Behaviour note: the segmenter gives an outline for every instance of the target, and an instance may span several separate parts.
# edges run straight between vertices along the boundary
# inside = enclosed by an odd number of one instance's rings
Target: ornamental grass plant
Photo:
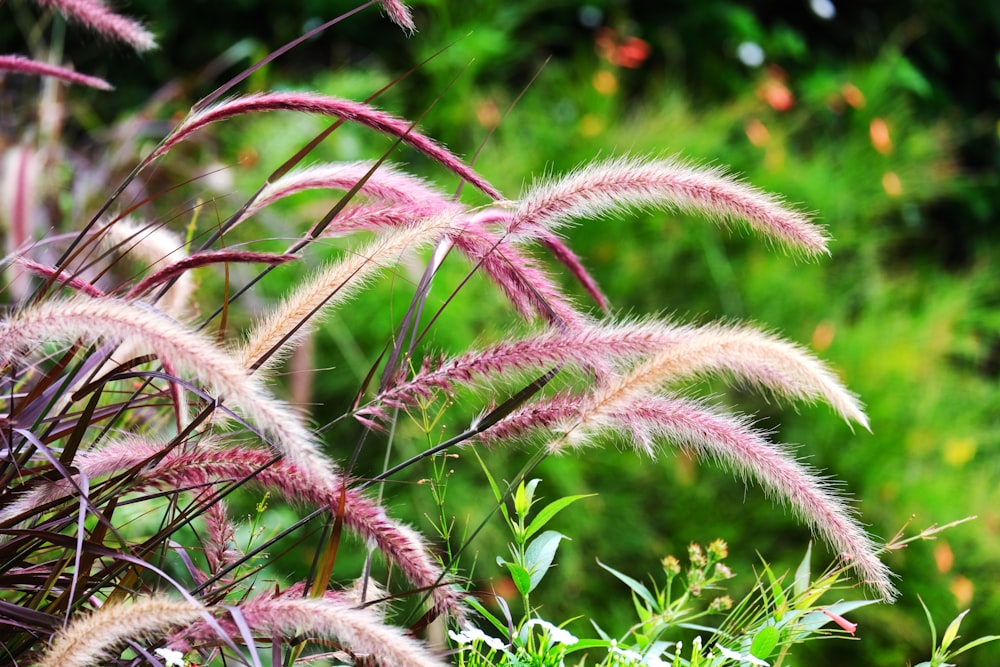
[[[544,456],[577,455],[612,433],[645,458],[672,446],[727,467],[787,507],[839,556],[835,577],[886,603],[897,595],[893,577],[845,492],[744,416],[731,414],[691,389],[703,377],[720,377],[786,402],[822,402],[850,425],[869,428],[861,402],[820,359],[771,331],[728,321],[698,326],[659,316],[617,316],[561,233],[567,226],[623,217],[635,209],[693,213],[727,228],[748,230],[799,260],[819,261],[827,254],[827,233],[803,211],[724,172],[673,158],[628,155],[598,159],[564,175],[547,175],[515,197],[499,192],[465,160],[421,132],[419,124],[378,109],[378,90],[361,102],[313,92],[239,92],[245,79],[298,42],[292,42],[226,82],[177,119],[153,123],[148,109],[81,143],[64,131],[64,113],[77,85],[106,90],[113,82],[73,71],[54,48],[0,57],[3,85],[16,113],[3,126],[0,216],[7,245],[0,326],[0,632],[4,663],[49,665],[370,663],[384,665],[444,665],[465,649],[433,641],[432,623],[469,642],[477,619],[498,620],[467,588],[456,554],[393,517],[384,486],[425,459],[468,449],[488,450],[525,442],[532,450],[520,480],[492,481],[488,499],[515,530],[510,569],[525,599],[526,616],[486,661],[513,664],[553,647],[559,629],[533,613],[526,596],[546,572],[561,539],[524,523],[533,502],[524,479]],[[350,403],[314,406],[289,402],[282,370],[335,311],[349,320],[350,302],[387,275],[408,295],[403,307],[393,303],[384,345]],[[257,191],[221,196],[210,164],[193,170],[186,160],[219,124],[262,112],[320,116],[329,126],[305,145],[290,145]],[[433,339],[474,274],[486,278],[524,322],[521,329],[458,354],[436,354]],[[95,0],[28,2],[40,19],[142,50],[155,47],[150,31]],[[409,416],[440,423],[458,393],[476,402],[479,416],[409,458],[393,459],[391,447],[379,475],[357,475],[357,459],[378,443],[390,442]],[[740,664],[809,637],[789,623],[767,650],[733,631],[688,654],[672,653],[674,664]],[[367,161],[316,163],[311,151],[347,123],[387,136],[391,148]],[[268,206],[309,190],[322,194],[325,213],[285,221],[263,237],[255,221]],[[286,523],[264,534],[233,509],[248,492],[264,505],[287,504]],[[407,173],[396,156],[405,149],[421,156],[464,185],[463,195]],[[302,40],[348,25],[352,14],[376,6],[405,31],[415,28],[406,6],[387,0],[368,3],[303,35]],[[662,661],[664,646],[648,642],[630,653],[605,640],[609,664]],[[260,295],[283,267],[303,265],[303,278],[278,301]],[[647,605],[645,622],[676,602],[618,575]],[[554,271],[573,277],[596,305],[597,315],[568,294]],[[830,577],[812,581],[796,580],[795,595],[823,595]],[[332,442],[323,436],[333,423],[351,425],[355,440]],[[443,266],[462,267],[463,281],[444,286],[438,277]],[[722,579],[723,547],[715,545],[710,584]],[[130,163],[130,149],[154,133],[156,142]],[[771,608],[784,585],[774,579],[762,607]]]

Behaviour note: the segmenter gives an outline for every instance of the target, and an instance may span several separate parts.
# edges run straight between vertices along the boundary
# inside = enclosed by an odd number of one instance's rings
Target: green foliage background
[[[800,660],[816,665],[903,665],[929,656],[929,633],[916,596],[926,601],[940,627],[969,605],[963,636],[997,633],[1000,614],[1000,484],[1000,285],[997,281],[998,134],[1000,6],[993,3],[890,2],[845,4],[833,20],[821,21],[804,3],[662,2],[457,2],[417,2],[419,34],[406,38],[370,8],[253,76],[250,88],[301,87],[361,99],[443,47],[452,46],[378,98],[379,106],[408,117],[422,116],[421,128],[468,157],[486,140],[475,166],[501,190],[515,196],[533,173],[562,172],[597,156],[622,153],[676,155],[695,162],[728,165],[750,182],[815,211],[835,239],[830,260],[805,264],[752,240],[681,216],[649,215],[587,222],[567,235],[620,313],[666,313],[684,320],[739,319],[753,321],[814,348],[868,404],[874,433],[852,433],[822,408],[795,411],[722,386],[708,388],[736,408],[752,413],[782,441],[801,444],[800,454],[844,483],[873,532],[887,539],[912,518],[911,531],[977,514],[977,519],[887,558],[900,578],[901,602],[857,611],[860,642],[819,642]],[[547,619],[562,620],[585,614],[614,630],[631,616],[628,596],[594,559],[640,578],[669,553],[682,554],[688,542],[723,538],[731,544],[733,569],[749,576],[758,553],[781,569],[798,561],[810,535],[753,488],[668,450],[657,462],[635,458],[620,442],[544,463],[536,472],[545,496],[598,492],[559,516],[557,528],[574,539],[560,550],[557,567],[539,592]],[[162,35],[163,50],[138,60],[125,53],[77,53],[80,70],[104,67],[119,91],[93,103],[96,116],[78,115],[82,127],[144,101],[154,87],[192,72],[241,40],[246,56],[259,56],[354,4],[308,0],[292,3],[133,0],[128,8]],[[315,341],[314,375],[314,400],[341,412],[386,340],[408,297],[405,280],[388,280],[326,325]],[[281,118],[244,119],[221,128],[216,155],[246,191],[325,125],[321,121]],[[488,287],[474,280],[447,312],[430,345],[433,350],[456,350],[505,336],[515,319]],[[473,459],[453,460],[448,499],[461,531],[489,515],[491,497]],[[623,38],[637,36],[650,44],[650,56],[636,69],[617,67],[600,56],[588,15]],[[390,506],[428,532],[434,510],[425,486],[401,482],[389,486]],[[380,155],[385,141],[347,127],[319,150],[330,160]],[[328,203],[308,196],[265,218],[272,236],[291,236]],[[481,588],[504,587],[491,561],[505,550],[498,520],[474,542]],[[510,478],[529,454],[521,450],[491,452],[486,459],[497,478]],[[788,110],[775,110],[760,94],[767,78],[779,78],[795,98]],[[358,432],[350,423],[330,430],[330,449],[347,458]],[[747,68],[734,55],[744,41],[759,43],[768,58],[763,68]],[[186,78],[178,110],[222,80],[223,71],[208,81]],[[403,427],[396,456],[401,458],[427,446],[416,428]],[[966,655],[962,665],[998,665],[1000,648],[990,645]],[[457,184],[410,153],[395,155],[450,189]],[[888,126],[892,150],[878,151],[869,130],[877,118]],[[486,142],[491,123],[524,88],[525,95]],[[466,418],[482,407],[483,397],[467,397],[456,407]],[[864,94],[858,109],[844,101],[846,83]],[[753,145],[747,127],[767,129],[767,143]],[[901,190],[895,195],[883,184],[887,172],[897,175]],[[376,472],[381,455],[374,446],[364,472]],[[460,281],[463,267],[452,267],[441,284]],[[413,482],[430,470],[412,470]]]

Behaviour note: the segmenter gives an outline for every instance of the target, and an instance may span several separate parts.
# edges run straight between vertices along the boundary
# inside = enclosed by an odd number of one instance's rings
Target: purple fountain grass
[[[355,122],[381,133],[396,137],[440,164],[494,199],[502,199],[500,193],[456,156],[426,136],[414,130],[409,122],[402,120],[366,104],[320,94],[303,92],[284,93],[258,93],[226,100],[195,111],[183,120],[150,156],[150,161],[165,153],[196,131],[212,123],[245,114],[275,111],[293,111],[331,116]]]
[[[632,386],[637,387],[642,383],[649,389],[697,376],[719,373],[728,374],[743,382],[764,387],[785,398],[803,400],[824,400],[848,423],[855,422],[870,431],[869,422],[856,395],[849,391],[829,368],[798,345],[750,327],[716,324],[692,330],[693,335],[682,338],[675,343],[655,350],[643,366],[644,378],[640,381],[634,374]]]
[[[323,315],[358,292],[381,270],[397,264],[403,255],[435,243],[447,234],[453,223],[452,215],[425,219],[408,227],[399,228],[384,234],[368,245],[338,262],[333,262],[307,279],[271,313],[260,319],[239,351],[240,358],[246,368],[265,369],[273,367],[322,320]]]
[[[238,218],[238,222],[251,216],[260,210],[285,197],[310,189],[335,189],[349,191],[367,177],[357,193],[379,202],[371,205],[376,209],[383,208],[389,211],[398,211],[398,215],[372,216],[373,226],[395,226],[397,217],[408,221],[451,213],[457,214],[461,209],[424,180],[405,173],[390,164],[382,164],[369,175],[374,162],[351,162],[347,163],[326,163],[292,171],[264,187],[251,204]],[[343,218],[350,217],[346,210],[341,212],[328,230],[343,229]]]
[[[156,47],[155,37],[139,22],[111,11],[107,6],[98,0],[34,0],[40,7],[54,9],[68,18],[93,30],[104,37],[126,43],[138,51],[146,51]]]
[[[221,572],[226,567],[237,564],[243,558],[243,554],[236,546],[236,528],[229,515],[227,504],[224,499],[219,498],[208,504],[202,516],[206,529],[201,545],[206,559],[209,575],[215,575]]]
[[[117,343],[138,338],[166,363],[190,373],[206,386],[213,387],[219,398],[240,410],[274,440],[274,445],[283,453],[304,466],[312,466],[321,471],[332,471],[334,464],[320,452],[316,437],[287,405],[275,398],[229,354],[214,343],[207,335],[194,331],[145,304],[109,298],[95,299],[77,297],[65,300],[51,300],[20,310],[0,321],[0,364],[8,363],[39,343],[61,341],[68,344],[77,341],[92,343],[102,340]]]
[[[140,297],[156,287],[170,281],[195,268],[221,263],[259,263],[271,266],[275,266],[299,259],[299,255],[283,253],[283,254],[235,250],[218,250],[202,252],[182,258],[145,277],[128,290],[126,298],[131,299]]]
[[[309,189],[331,189],[350,190],[365,178],[357,192],[365,196],[395,204],[404,204],[412,207],[413,215],[419,217],[427,217],[452,211],[455,206],[448,198],[425,180],[403,172],[392,164],[383,164],[371,171],[375,163],[367,161],[344,163],[326,163],[292,171],[266,186],[248,210],[247,215],[284,197]]]
[[[734,438],[719,426],[712,413],[696,409],[689,410],[684,422],[684,405],[673,403],[666,406],[664,414],[658,416],[664,426],[657,432],[668,437],[684,436],[680,442],[701,438],[713,454],[743,470],[754,473],[766,487],[792,504],[818,534],[822,535],[843,554],[851,559],[857,569],[886,601],[895,597],[887,569],[876,556],[873,542],[846,510],[841,502],[819,487],[813,476],[803,474],[791,459],[775,459],[767,441],[762,438],[747,440]],[[594,434],[621,422],[629,425],[628,416],[636,414],[639,407],[652,405],[650,394],[663,385],[665,368],[660,355],[653,355],[623,375],[606,379],[576,405],[576,413],[552,429],[559,435],[550,442],[549,448],[553,451],[576,447],[589,441]],[[658,422],[645,420],[649,429]]]
[[[293,502],[338,512],[343,499],[344,526],[380,550],[385,557],[395,563],[406,578],[419,589],[427,591],[434,603],[434,612],[465,618],[462,593],[449,584],[441,567],[436,564],[421,536],[410,528],[388,517],[384,509],[338,476],[331,476],[308,466],[301,466],[287,460],[274,461],[269,453],[244,447],[221,447],[207,442],[186,451],[174,450],[164,452],[163,447],[140,437],[126,437],[97,449],[79,453],[73,464],[89,479],[94,480],[130,470],[158,458],[158,463],[139,472],[129,483],[129,493],[139,493],[147,489],[170,490],[202,489],[210,485],[246,480],[251,486],[275,493]],[[39,507],[71,496],[73,486],[65,479],[36,486],[6,507],[0,515],[0,524],[13,521]]]
[[[389,19],[393,22],[411,34],[417,30],[413,19],[411,10],[403,3],[398,0],[378,0]]]
[[[6,251],[8,255],[20,255],[32,241],[34,221],[41,203],[40,196],[44,159],[41,149],[27,143],[23,143],[10,146],[5,150],[0,167],[0,223],[4,230]],[[26,276],[11,280],[11,288],[15,298],[23,298],[29,293],[29,285]]]
[[[498,210],[487,210],[471,217],[452,238],[454,245],[474,262],[502,289],[521,315],[529,319],[537,315],[565,322],[576,322],[579,318],[562,293],[534,260],[507,242],[505,238],[486,230],[486,222],[502,219],[505,214]],[[450,213],[457,214],[462,209],[424,181],[384,165],[371,174],[358,191],[365,196],[384,201],[386,205],[350,206],[340,213],[324,235],[331,235],[348,230],[406,224],[425,217]],[[308,189],[329,188],[348,190],[368,174],[372,163],[352,163],[319,165],[291,172],[263,189],[255,200],[239,218],[244,219],[280,198]],[[602,308],[607,308],[606,299],[574,253],[554,234],[545,232],[542,240],[558,261],[566,265]]]
[[[102,229],[100,240],[103,247],[112,249],[145,272],[155,268],[159,271],[185,261],[188,256],[186,244],[181,236],[165,226],[148,223],[130,217],[122,218],[114,217],[107,220]],[[190,307],[195,286],[192,276],[187,271],[179,271],[169,289],[155,301],[155,305],[161,310],[175,318],[182,318]]]
[[[66,67],[41,62],[24,56],[14,55],[0,55],[0,70],[24,74],[57,78],[68,83],[82,85],[106,91],[112,90],[113,86],[105,80],[98,77],[82,74]]]
[[[667,442],[692,451],[700,457],[718,460],[743,477],[756,480],[769,495],[788,505],[820,536],[837,550],[858,572],[863,583],[870,586],[886,601],[892,601],[897,595],[890,572],[876,555],[877,547],[855,517],[856,513],[831,484],[751,426],[747,418],[722,414],[711,407],[687,399],[670,396],[631,393],[627,398],[620,398],[618,384],[608,393],[600,389],[589,397],[564,392],[556,396],[528,404],[479,435],[478,439],[488,445],[495,445],[548,432],[548,449],[554,453],[579,448],[593,441],[596,436],[607,431],[627,434],[636,448],[653,456],[659,442]],[[609,393],[619,400],[608,399]]]
[[[205,612],[205,608],[186,600],[174,600],[161,595],[139,597],[129,604],[109,603],[86,615],[79,615],[57,635],[49,648],[37,663],[35,667],[85,667],[98,664],[113,657],[113,649],[119,649],[128,639],[157,639],[175,628],[192,624],[200,620]]]
[[[521,339],[470,352],[441,363],[427,366],[409,380],[388,389],[357,414],[377,415],[379,404],[401,407],[438,389],[447,391],[458,385],[470,385],[487,376],[503,376],[547,366],[573,364],[588,372],[601,374],[646,356],[644,389],[653,389],[701,375],[723,373],[744,382],[764,387],[781,397],[800,400],[824,400],[843,418],[868,428],[868,421],[857,399],[824,364],[795,344],[750,327],[718,324],[704,326],[680,325],[653,319],[621,323],[589,322],[569,330],[549,330]]]
[[[46,279],[52,279],[57,283],[61,284],[89,297],[96,298],[106,296],[105,292],[90,282],[75,275],[71,275],[63,271],[59,271],[53,267],[46,266],[22,256],[16,256],[15,261],[33,274]]]
[[[444,667],[447,663],[429,651],[425,645],[398,628],[385,624],[377,613],[334,599],[320,598],[261,597],[244,602],[238,606],[239,612],[250,628],[264,635],[293,637],[301,634],[342,642],[358,663],[372,663],[386,667]]]
[[[326,598],[293,598],[262,596],[219,611],[231,615],[238,614],[251,630],[273,637],[293,637],[301,633],[343,642],[353,655],[387,667],[442,667],[445,663],[430,652],[425,645],[395,627],[384,624],[376,613],[336,599]],[[40,667],[84,667],[98,664],[113,657],[114,651],[130,640],[160,641],[163,636],[180,627],[196,632],[203,626],[200,621],[210,609],[186,600],[178,601],[160,595],[139,597],[131,604],[106,604],[94,612],[77,618],[58,634],[49,649],[36,664]],[[223,638],[203,630],[201,640],[215,644],[222,643]],[[241,638],[239,623],[223,625],[213,620],[212,624],[224,631],[227,625],[235,631],[234,638]],[[182,630],[174,635],[174,645],[182,642],[186,632]]]
[[[539,317],[549,322],[567,328],[581,324],[585,318],[536,260],[506,241],[505,237],[490,231],[473,218],[451,237],[456,247],[488,275],[493,282],[499,287],[520,315],[529,320]]]
[[[519,201],[508,201],[470,165],[399,117],[363,103],[310,92],[261,92],[225,99],[251,73],[336,20],[270,54],[197,104],[126,179],[56,263],[19,258],[36,212],[43,154],[12,142],[2,174],[6,222],[18,246],[7,249],[27,287],[30,271],[60,289],[39,290],[31,300],[12,283],[13,304],[0,319],[0,366],[9,402],[0,418],[9,454],[0,464],[7,486],[0,513],[7,567],[2,635],[16,638],[10,655],[47,667],[133,661],[124,648],[151,659],[143,643],[200,652],[209,661],[241,637],[258,663],[256,637],[266,637],[278,656],[283,638],[334,644],[358,663],[436,667],[444,660],[406,632],[385,622],[390,593],[326,590],[338,549],[320,547],[310,579],[278,591],[242,576],[256,566],[237,548],[227,498],[240,486],[325,514],[383,558],[389,571],[430,607],[423,621],[442,616],[464,621],[468,612],[465,596],[420,533],[388,514],[364,489],[449,446],[545,439],[539,456],[580,449],[608,433],[626,437],[636,450],[652,456],[669,444],[724,466],[786,505],[854,568],[859,578],[887,601],[896,597],[891,576],[848,499],[830,482],[751,424],[751,420],[676,393],[703,376],[719,376],[789,400],[827,402],[843,420],[869,428],[862,406],[833,371],[802,347],[751,327],[731,324],[685,325],[658,319],[597,321],[579,308],[535,253],[541,245],[606,312],[608,300],[559,232],[578,219],[608,217],[632,208],[698,214],[722,225],[738,224],[806,256],[827,253],[825,232],[805,214],[725,173],[668,159],[623,157],[604,160],[532,185]],[[403,372],[414,349],[394,349],[372,367],[365,388],[385,365],[376,395],[352,413],[363,425],[384,426],[427,399],[482,385],[521,389],[458,436],[444,440],[367,481],[348,477],[323,453],[321,435],[267,387],[272,370],[332,309],[352,298],[381,272],[397,268],[404,257],[434,249],[400,331],[422,316],[433,274],[455,249],[499,289],[534,332]],[[152,162],[218,121],[271,110],[315,114],[363,126],[409,146],[485,193],[492,201],[478,209],[382,160],[302,166],[327,131],[297,153],[221,229],[226,232],[275,202],[306,190],[327,189],[342,200],[285,254],[249,252],[218,234],[195,253],[187,239],[165,228],[106,214]],[[272,266],[297,259],[310,242],[361,231],[374,236],[346,244],[342,255],[297,284],[277,306],[258,317],[242,343],[227,347],[209,330],[214,314],[196,329],[185,320],[196,312],[193,269],[218,263],[257,262]],[[155,45],[143,25],[115,13],[99,0],[33,0],[37,5],[141,50]],[[175,546],[196,593],[147,564],[187,600],[177,603],[157,593],[152,575],[139,590],[125,570],[139,544],[144,555]],[[107,89],[106,81],[18,56],[0,56],[0,69]],[[119,500],[170,511],[154,538],[136,538],[120,525]],[[249,305],[246,290],[270,273],[267,267],[248,285],[227,296],[216,328],[229,329],[229,310]],[[413,15],[400,0],[371,0],[398,25],[413,33]],[[234,443],[223,432],[238,420],[269,445]],[[188,401],[216,411],[189,423]],[[361,428],[355,457],[374,435]],[[176,190],[149,183],[165,198]],[[103,604],[131,596],[133,605]],[[178,543],[195,534],[196,547]],[[196,530],[181,529],[197,516]],[[135,197],[137,212],[149,202]]]
[[[581,217],[597,217],[617,213],[632,207],[678,210],[700,214],[722,223],[744,221],[760,234],[812,255],[827,253],[827,236],[803,214],[788,208],[776,197],[733,179],[720,170],[696,167],[673,160],[654,160],[621,157],[592,164],[554,181],[538,183],[517,202],[507,223],[510,233],[520,236],[533,236]]]

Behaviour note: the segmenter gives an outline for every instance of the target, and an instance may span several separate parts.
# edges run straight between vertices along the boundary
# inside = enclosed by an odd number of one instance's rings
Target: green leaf
[[[473,596],[469,595],[464,601],[498,630],[505,635],[509,632],[507,624],[494,615],[481,603]]]
[[[959,629],[962,621],[969,612],[968,609],[959,614],[949,625],[942,636],[941,645],[941,650],[946,651],[952,642],[957,638]]]
[[[777,645],[780,638],[780,633],[774,626],[764,626],[757,634],[754,638],[751,644],[750,651],[751,655],[762,660],[766,660]]]
[[[571,646],[565,649],[565,654],[591,649],[608,649],[613,645],[611,639],[581,639]]]
[[[781,584],[781,580],[775,576],[768,563],[764,562],[763,567],[769,586],[766,589],[763,581],[760,582],[762,592],[766,600],[769,591],[774,609],[774,618],[779,621],[782,620],[786,610],[786,598],[784,590]]]
[[[535,517],[530,523],[527,528],[525,534],[526,539],[530,538],[543,527],[557,514],[571,504],[580,499],[596,495],[597,494],[583,494],[560,498],[545,506]]]
[[[597,562],[599,566],[612,574],[621,581],[626,584],[629,588],[650,605],[651,608],[657,608],[655,596],[642,584],[636,580],[602,563],[598,560]]]
[[[508,570],[515,585],[522,597],[527,596],[532,587],[531,582],[531,576],[528,570],[524,567],[516,563],[505,561],[498,557],[498,564],[505,566]]]
[[[535,489],[540,481],[539,479],[533,479],[526,483],[523,480],[519,485],[514,496],[514,508],[518,518],[522,521],[526,518],[530,511]]]
[[[559,544],[566,536],[555,531],[544,531],[527,546],[525,553],[525,564],[530,574],[530,583],[529,592],[537,586],[550,568]]]
[[[948,655],[949,657],[953,657],[978,646],[995,641],[1000,640],[1000,635],[987,635],[989,636],[984,636],[972,641]]]
[[[511,519],[506,505],[503,501],[504,494],[500,490],[494,479],[477,451],[473,448],[473,452],[477,459],[484,473],[493,492],[495,498],[499,505],[499,508],[508,524],[511,525]]]
[[[802,596],[809,588],[811,576],[811,548],[812,544],[810,540],[805,555],[796,570],[794,577],[793,589],[796,596]]]
[[[917,597],[920,604],[924,611],[927,618],[931,633],[931,646],[937,646],[936,629],[931,613],[918,593]]]

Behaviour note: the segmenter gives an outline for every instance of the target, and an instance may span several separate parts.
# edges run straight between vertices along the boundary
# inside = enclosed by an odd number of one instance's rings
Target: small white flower
[[[729,649],[721,645],[716,648],[718,648],[723,658],[738,661],[742,664],[747,663],[761,667],[770,667],[768,663],[750,654],[745,655]]]
[[[580,640],[569,632],[556,626],[551,623],[541,619],[530,619],[527,624],[528,628],[535,626],[541,626],[547,634],[550,640],[554,644],[561,644],[569,646],[576,644]]]
[[[638,665],[643,664],[644,660],[642,655],[635,651],[627,649],[619,649],[617,652],[621,657],[629,663]]]
[[[182,652],[165,648],[157,648],[153,652],[163,660],[165,667],[185,667],[184,655]]]

